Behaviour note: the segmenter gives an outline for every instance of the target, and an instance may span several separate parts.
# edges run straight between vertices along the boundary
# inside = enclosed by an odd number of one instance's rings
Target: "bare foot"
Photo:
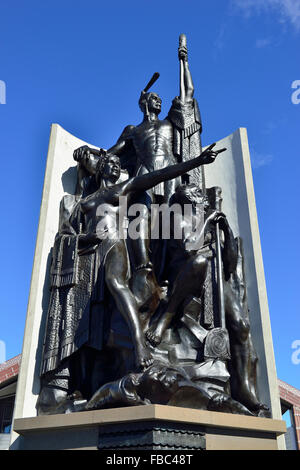
[[[233,399],[225,393],[220,392],[213,395],[209,403],[208,409],[214,411],[219,411],[227,413],[242,414],[250,416],[254,416],[252,412],[242,404]]]
[[[145,369],[152,365],[154,361],[151,354],[149,350],[145,344],[139,344],[136,349],[136,360],[137,366],[143,368],[141,369]]]
[[[70,403],[70,401],[68,396],[67,391],[52,387],[44,386],[42,389],[38,399],[37,405],[38,415],[44,415],[60,413],[64,412]]]
[[[267,405],[260,403],[259,410],[257,412],[257,416],[260,417],[271,418],[271,412]]]
[[[149,342],[154,346],[156,346],[160,344],[162,340],[163,335],[166,329],[163,321],[159,321],[157,324],[153,324],[148,330],[146,333],[146,337]]]
[[[158,335],[156,335],[156,329],[154,328],[149,328],[147,332],[146,333],[146,337],[150,344],[154,346],[154,347],[160,344],[161,340],[161,337]]]
[[[259,402],[257,398],[252,392],[246,385],[245,383],[241,383],[239,387],[239,392],[235,398],[241,403],[249,409],[255,413],[259,413],[259,411],[262,415],[264,412],[269,412],[269,408],[264,404]]]

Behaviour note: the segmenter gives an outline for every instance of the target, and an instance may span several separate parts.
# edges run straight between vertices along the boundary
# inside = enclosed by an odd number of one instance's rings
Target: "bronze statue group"
[[[51,293],[47,316],[41,372],[41,390],[37,405],[39,415],[154,403],[260,416],[268,416],[268,408],[259,402],[256,387],[256,356],[251,339],[243,261],[242,240],[234,236],[227,219],[220,206],[220,188],[206,188],[203,166],[212,163],[225,149],[215,150],[213,144],[202,152],[201,141],[202,124],[188,63],[185,38],[181,37],[179,52],[181,75],[180,95],[174,99],[167,117],[160,121],[161,98],[149,90],[157,78],[156,73],[141,94],[139,104],[144,118],[139,125],[126,127],[115,145],[106,151],[82,147],[74,151],[74,158],[77,163],[77,179],[76,194],[65,196],[61,202],[59,229],[54,242],[50,275]],[[184,218],[180,221],[183,237],[174,236],[177,218],[170,219],[170,235],[167,240],[161,235],[151,240],[151,208],[156,204],[190,206],[191,224],[187,229]],[[126,198],[128,208],[137,203],[141,213],[138,219],[138,237],[122,237],[119,224],[122,198]]]

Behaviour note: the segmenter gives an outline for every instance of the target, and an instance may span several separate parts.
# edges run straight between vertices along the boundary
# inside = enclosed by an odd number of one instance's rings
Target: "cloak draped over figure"
[[[99,245],[95,245],[85,250],[78,250],[79,236],[85,229],[79,203],[77,203],[69,220],[69,234],[65,223],[65,231],[56,235],[52,256],[52,262],[50,270],[51,284],[51,293],[48,314],[48,319],[44,345],[43,361],[41,371],[42,375],[54,370],[67,358],[85,344],[99,350],[103,349],[103,331],[101,331],[101,322],[91,320],[91,305],[96,304],[101,305],[104,301],[104,273],[105,257],[115,242],[110,239],[104,239]],[[98,332],[91,328],[91,322],[98,327]]]
[[[168,116],[173,126],[173,151],[175,155],[184,159],[185,160],[189,158],[195,158],[201,151],[201,141],[202,125],[200,112],[198,103],[195,98],[189,102],[183,103],[179,96],[173,100]]]

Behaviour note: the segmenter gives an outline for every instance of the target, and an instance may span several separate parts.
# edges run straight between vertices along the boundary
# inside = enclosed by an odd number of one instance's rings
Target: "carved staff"
[[[183,103],[185,103],[185,97],[186,99],[185,90],[184,69],[184,64],[183,59],[180,59],[180,97]],[[184,130],[181,130],[181,142],[180,147],[181,161],[185,161],[186,159],[184,155],[183,141],[184,139]],[[187,41],[186,36],[185,34],[181,34],[179,38],[179,50],[182,46],[183,47],[187,48]],[[189,182],[189,176],[187,175],[183,175],[182,178],[182,182],[186,184]]]
[[[184,68],[183,59],[180,59],[180,96],[183,102],[185,101],[185,92],[184,73]],[[181,34],[179,38],[179,48],[183,47],[187,48],[187,41],[186,36],[185,34]]]
[[[219,223],[217,222],[215,226],[216,246],[217,275],[218,297],[219,314],[220,318],[220,324],[221,328],[226,328],[225,319],[225,313],[224,292],[223,277],[222,258],[221,247],[220,232]],[[215,189],[215,207],[218,212],[221,212],[221,208],[222,200],[221,194],[222,190],[218,186]]]

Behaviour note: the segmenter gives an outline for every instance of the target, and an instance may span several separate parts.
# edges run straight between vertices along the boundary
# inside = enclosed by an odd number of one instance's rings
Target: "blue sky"
[[[11,0],[0,5],[0,78],[6,85],[6,104],[0,104],[0,149],[2,157],[2,194],[4,198],[1,229],[1,293],[0,340],[5,342],[7,359],[21,352],[32,266],[51,122],[58,123],[71,133],[88,142],[107,148],[115,142],[125,125],[139,123],[141,116],[137,103],[140,92],[155,71],[162,74],[154,89],[163,97],[163,114],[167,113],[171,101],[178,93],[178,71],[177,48],[179,33],[186,33],[188,40],[190,65],[203,121],[203,141],[205,145],[229,135],[239,127],[248,127],[255,191],[278,377],[300,389],[300,365],[292,363],[292,344],[298,340],[300,350],[299,252],[299,130],[300,105],[292,103],[292,83],[300,78],[300,0],[222,0],[156,1],[133,0],[108,2],[96,0],[77,2],[66,0],[57,1]]]

